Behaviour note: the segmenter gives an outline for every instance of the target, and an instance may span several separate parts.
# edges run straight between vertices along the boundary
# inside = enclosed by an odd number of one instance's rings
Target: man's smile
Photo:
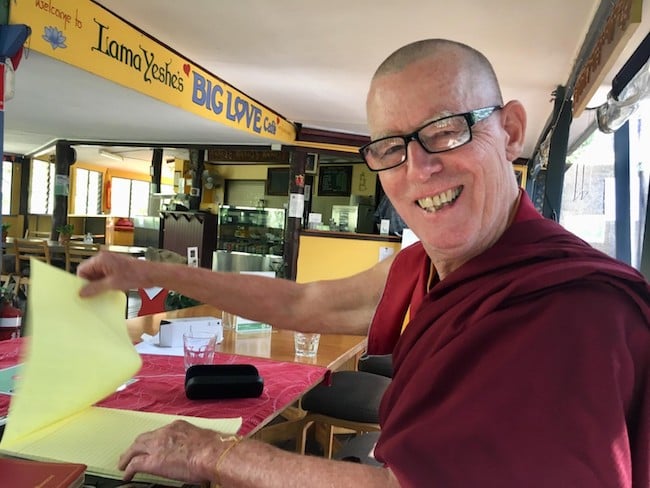
[[[420,199],[417,200],[418,205],[427,212],[435,212],[450,204],[457,199],[463,189],[463,185],[455,188],[444,191],[438,194]]]

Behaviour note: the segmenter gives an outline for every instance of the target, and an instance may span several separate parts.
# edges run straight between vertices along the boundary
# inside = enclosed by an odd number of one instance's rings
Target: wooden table
[[[100,249],[102,250],[119,253],[128,254],[132,256],[144,256],[147,247],[104,244],[100,244]],[[55,240],[47,240],[48,247],[53,254],[65,254],[65,245]],[[2,244],[6,251],[12,251],[14,248],[14,237],[7,237],[6,242]]]
[[[366,336],[326,334],[321,335],[318,353],[315,358],[300,358],[295,356],[294,347],[293,332],[274,328],[271,332],[259,333],[236,333],[232,330],[224,330],[224,340],[220,345],[221,352],[267,358],[279,361],[308,363],[325,367],[333,371],[349,369],[356,369],[356,362],[359,356],[365,352],[367,344]],[[133,318],[126,321],[130,337],[135,342],[139,342],[143,332],[152,335],[157,334],[161,319],[208,316],[221,317],[221,311],[209,305],[201,305],[194,307]]]
[[[227,354],[238,354],[261,358],[258,362],[267,361],[265,367],[270,375],[266,378],[273,379],[273,371],[280,371],[281,367],[285,373],[277,373],[275,378],[281,378],[285,381],[290,381],[286,375],[286,363],[304,363],[334,370],[355,368],[357,357],[366,350],[366,336],[335,335],[327,334],[322,335],[317,356],[313,358],[297,358],[294,354],[293,331],[274,330],[266,333],[236,333],[232,330],[224,330],[224,340],[220,346],[219,352]],[[269,410],[265,417],[256,419],[254,426],[250,425],[244,434],[268,442],[274,442],[295,438],[302,426],[301,420],[305,413],[299,408],[299,398],[319,381],[315,381],[307,388],[295,393],[293,403],[274,404],[275,411]],[[126,320],[129,335],[134,342],[138,342],[143,332],[154,334],[158,331],[160,320],[181,317],[221,316],[220,311],[213,307],[204,305],[185,309],[129,319]],[[11,341],[0,341],[0,368],[16,364],[19,359],[18,339]],[[120,401],[119,395],[128,396],[130,391],[146,382],[144,378],[139,383],[113,395],[113,402]],[[0,394],[0,412],[0,416],[7,412],[8,398]],[[155,356],[149,359],[149,371],[152,367],[159,368],[155,364],[164,362],[164,356]],[[292,388],[305,388],[297,383],[284,386],[281,391],[286,392]],[[172,358],[175,369],[182,368],[182,358]],[[240,399],[242,407],[258,401],[254,399]],[[317,373],[318,378],[322,378],[323,372],[310,367],[310,375]],[[277,416],[283,417],[285,421],[267,426]],[[111,404],[110,396],[103,406],[121,408]],[[221,408],[225,408],[227,401],[220,401]],[[142,372],[138,373],[145,378],[149,373]],[[138,405],[130,409],[139,410]],[[134,392],[136,398],[142,396]],[[245,350],[240,347],[243,341]],[[169,371],[163,376],[170,376]]]

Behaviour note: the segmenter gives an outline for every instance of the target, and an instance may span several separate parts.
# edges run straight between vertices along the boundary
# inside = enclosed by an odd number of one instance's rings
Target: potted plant
[[[170,290],[165,300],[165,310],[168,311],[181,309],[190,307],[195,306],[202,303],[194,299]]]
[[[2,242],[6,242],[6,240],[8,233],[8,229],[10,228],[11,224],[9,223],[4,223],[3,221],[2,226]]]
[[[74,224],[65,224],[63,225],[57,226],[55,230],[59,233],[59,242],[63,244],[67,243],[70,239],[74,229]]]

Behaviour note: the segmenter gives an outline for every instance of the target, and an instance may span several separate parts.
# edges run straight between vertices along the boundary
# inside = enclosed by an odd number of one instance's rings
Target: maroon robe
[[[407,314],[411,317],[415,316],[427,292],[431,269],[431,262],[421,243],[417,242],[399,252],[390,268],[385,287],[371,323],[368,336],[368,354],[391,354],[402,332],[403,324]],[[513,221],[513,223],[542,218],[522,190],[521,203]]]
[[[392,351],[395,370],[392,383],[383,399],[380,412],[382,433],[374,455],[393,470],[402,486],[461,487],[590,487],[601,486],[647,488],[650,484],[650,286],[637,271],[600,253],[550,220],[530,218],[532,203],[523,195],[517,219],[495,245],[433,286]]]
[[[408,311],[412,317],[422,303],[427,291],[427,284],[430,272],[430,261],[421,243],[417,242],[399,252],[391,266],[383,293],[370,326],[368,337],[368,354],[384,355],[392,352],[401,334],[403,322]]]

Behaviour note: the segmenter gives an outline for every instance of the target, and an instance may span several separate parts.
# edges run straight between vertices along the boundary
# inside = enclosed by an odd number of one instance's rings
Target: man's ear
[[[509,161],[514,161],[521,155],[523,148],[525,138],[526,124],[526,113],[524,107],[519,101],[514,100],[507,103],[502,110],[502,124],[508,136],[506,148],[506,156]]]

